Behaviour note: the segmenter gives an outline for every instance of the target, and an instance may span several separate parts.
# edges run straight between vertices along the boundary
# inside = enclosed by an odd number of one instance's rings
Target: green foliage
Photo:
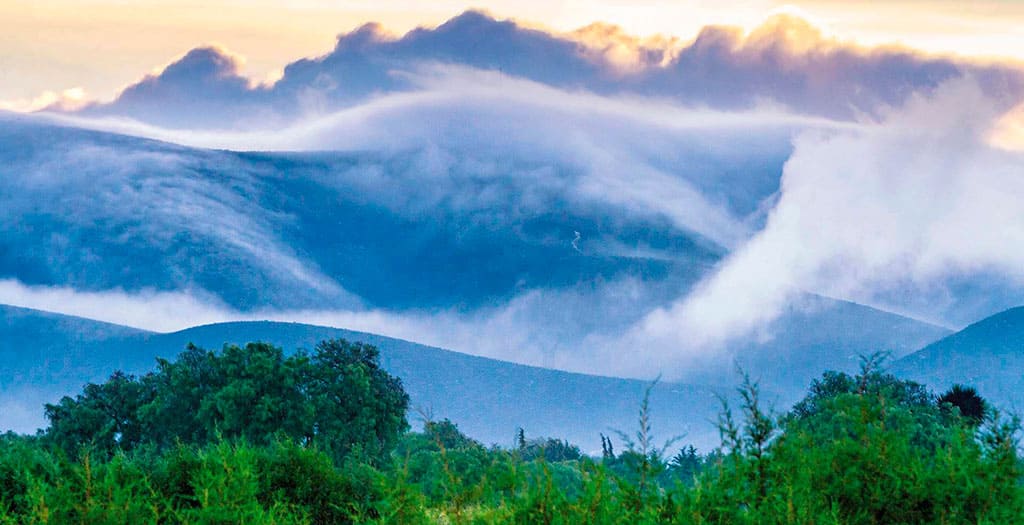
[[[753,436],[764,436],[772,420],[757,408],[753,393],[744,396],[745,421],[725,434],[744,435],[713,472],[703,477],[691,496],[696,517],[711,523],[1009,523],[1021,514],[1020,466],[1015,442],[1019,427],[1013,420],[994,423],[983,437],[960,420],[945,417],[922,386],[881,373],[876,360],[868,359],[857,377],[831,373],[813,385],[809,396],[788,415],[778,420],[782,432],[763,448]]]
[[[138,379],[116,373],[107,383],[87,386],[81,395],[47,407],[52,426],[40,437],[0,435],[0,525],[34,523],[464,524],[918,524],[1016,524],[1024,513],[1024,477],[1019,450],[1020,420],[990,411],[972,388],[958,387],[937,398],[921,385],[883,373],[880,356],[868,357],[857,375],[828,372],[812,384],[807,396],[785,415],[765,407],[758,385],[744,375],[735,414],[724,400],[720,420],[722,447],[703,456],[691,445],[669,454],[674,439],[657,446],[650,423],[649,389],[641,403],[636,432],[619,434],[621,453],[602,435],[602,458],[587,458],[577,447],[555,438],[528,439],[521,429],[512,449],[487,447],[463,434],[451,420],[426,421],[421,432],[408,432],[403,411],[407,400],[399,382],[379,369],[374,347],[340,341],[319,344],[314,354],[288,357],[267,344],[225,348],[220,354],[192,347],[175,362],[161,361],[158,372]]]
[[[813,381],[807,396],[795,405],[789,417],[800,419],[808,418],[814,415],[821,409],[821,405],[841,395],[848,394],[856,394],[872,396],[881,396],[901,405],[923,408],[933,403],[933,397],[926,387],[913,381],[903,380],[884,372],[881,367],[887,354],[878,353],[862,358],[860,373],[855,378],[840,372],[826,371],[821,378]]]
[[[987,409],[987,404],[984,399],[980,396],[975,388],[957,384],[938,397],[937,404],[945,410],[956,409],[959,415],[963,417],[969,423],[975,426],[979,425],[983,422]]]
[[[405,414],[408,404],[408,396],[404,391],[400,380],[390,375],[379,366],[379,353],[376,347],[359,343],[350,343],[344,340],[331,340],[319,343],[312,358],[308,390],[314,417],[313,434],[315,442],[338,460],[354,448],[371,460],[381,459],[391,450],[401,433],[409,428]]]
[[[87,384],[82,393],[74,398],[63,397],[57,405],[45,405],[45,414],[50,423],[48,434],[54,443],[68,451],[72,451],[86,443],[95,452],[110,456],[115,450],[132,448],[140,443],[143,438],[143,424],[138,416],[140,407],[152,401],[152,392],[134,377],[117,371],[104,384]]]
[[[553,438],[538,438],[527,440],[523,429],[519,429],[517,434],[516,451],[520,459],[524,461],[530,461],[541,459],[551,462],[559,462],[579,460],[583,455],[579,447],[564,440]]]
[[[408,426],[405,416],[408,400],[400,381],[379,368],[377,348],[338,339],[319,343],[312,357],[302,352],[286,358],[281,349],[264,343],[250,343],[243,348],[227,344],[220,353],[191,346],[174,361],[159,359],[157,371],[140,379],[117,372],[107,382],[87,385],[82,394],[45,407],[50,424],[45,438],[74,457],[86,446],[92,453],[109,457],[117,451],[130,451],[143,443],[165,449],[180,443],[201,445],[225,439],[265,445],[279,436],[317,445],[339,463],[350,453],[357,452],[371,462],[384,458]]]

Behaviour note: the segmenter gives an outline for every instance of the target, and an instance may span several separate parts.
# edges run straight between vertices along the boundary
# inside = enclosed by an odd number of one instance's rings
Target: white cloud
[[[796,112],[849,120],[861,113],[875,115],[887,105],[900,104],[915,91],[929,91],[941,82],[965,74],[977,74],[991,94],[1021,94],[1022,73],[1015,64],[981,63],[965,58],[930,56],[900,47],[865,48],[829,36],[791,10],[775,14],[749,32],[738,27],[706,26],[686,45],[675,39],[640,39],[612,26],[596,24],[571,34],[554,34],[470,10],[435,28],[420,28],[400,37],[388,36],[378,24],[367,24],[340,37],[334,49],[322,56],[297,60],[286,66],[275,84],[261,84],[241,74],[238,58],[217,47],[197,47],[159,72],[125,88],[113,102],[89,105],[83,112],[94,115],[125,116],[176,129],[276,129],[286,123],[360,104],[382,93],[408,92],[418,87],[393,71],[411,71],[422,63],[439,62],[496,71],[556,87],[580,88],[603,93],[655,95],[683,103],[727,109],[752,108],[761,100],[771,100]]]
[[[106,302],[115,306],[108,320],[163,330],[231,319],[277,319],[343,326],[526,363],[588,371],[645,376],[654,371],[692,367],[706,359],[721,359],[720,343],[742,336],[772,337],[765,329],[805,291],[870,304],[923,317],[943,320],[949,312],[924,308],[912,296],[964,301],[947,282],[983,274],[1024,280],[1024,214],[1023,154],[990,146],[986,139],[1005,102],[991,100],[971,81],[947,83],[930,96],[917,95],[905,109],[887,112],[881,121],[849,125],[766,110],[732,113],[682,107],[666,101],[567,91],[491,72],[440,66],[427,68],[409,77],[420,91],[382,96],[363,104],[275,132],[176,132],[119,121],[61,120],[196,145],[252,149],[365,152],[383,158],[408,154],[410,169],[384,172],[379,166],[343,173],[329,172],[321,183],[332,183],[414,218],[425,210],[480,213],[543,212],[553,204],[615,206],[630,216],[656,215],[669,218],[677,229],[694,231],[735,252],[718,270],[690,294],[669,305],[638,301],[631,303],[634,324],[604,330],[579,328],[581,319],[566,319],[575,329],[561,330],[546,316],[564,309],[589,310],[573,291],[533,291],[477,311],[275,310],[260,304],[242,313],[185,292],[93,293],[61,288],[31,291],[15,286],[0,294],[35,302],[28,306],[92,317]],[[704,165],[689,166],[686,148],[708,150],[725,159],[767,158],[793,134],[799,134],[776,197],[748,190],[759,166],[752,160],[732,180]],[[309,285],[319,281],[314,265],[308,267],[261,225],[270,243],[238,241],[256,253],[263,244],[282,247],[275,268],[293,268],[296,279]],[[534,165],[536,169],[507,170],[506,159]],[[226,239],[238,228],[211,222]],[[763,231],[752,218],[768,212]],[[571,250],[571,229],[564,242]]]
[[[1024,154],[995,149],[986,141],[990,128],[1000,115],[974,82],[966,80],[944,84],[932,97],[915,96],[905,108],[889,113],[881,123],[857,129],[806,132],[797,139],[794,153],[785,166],[780,197],[763,230],[734,252],[713,275],[673,306],[653,312],[633,331],[684,342],[688,352],[702,352],[732,338],[758,331],[774,319],[804,291],[907,311],[918,294],[951,293],[942,283],[952,280],[992,275],[1008,277],[1019,289],[1024,277]],[[943,313],[918,311],[918,316]]]
[[[15,100],[0,100],[0,111],[26,112],[25,113],[38,111],[46,109],[65,111],[74,111],[88,103],[88,96],[84,89],[79,87],[65,89],[59,92],[55,91],[46,91],[31,99]]]
[[[532,365],[608,374],[615,372],[602,362],[591,359],[598,349],[588,347],[586,341],[600,334],[611,335],[636,319],[653,300],[644,283],[630,279],[591,287],[556,290],[528,290],[506,302],[468,312],[452,309],[399,311],[327,309],[323,310],[282,310],[267,308],[244,312],[230,308],[202,290],[170,292],[153,291],[127,292],[122,290],[82,291],[67,287],[29,286],[15,280],[0,280],[0,303],[108,322],[156,332],[172,332],[199,325],[224,322],[264,320],[301,323],[341,328],[383,335],[477,355]],[[640,375],[647,378],[651,371],[643,370]]]
[[[480,199],[500,197],[489,193],[449,200],[451,168],[459,163],[478,162],[474,176],[496,180],[506,176],[497,164],[506,158],[550,168],[515,175],[531,179],[514,181],[523,193],[501,197],[516,200],[558,192],[571,202],[610,204],[640,215],[658,214],[669,218],[681,229],[697,232],[721,246],[733,246],[751,234],[744,215],[756,209],[763,195],[733,186],[712,166],[688,165],[695,155],[686,155],[688,150],[722,159],[767,158],[786,147],[790,135],[801,129],[844,129],[857,126],[819,118],[796,116],[771,108],[733,113],[681,106],[670,101],[635,97],[612,97],[583,92],[566,91],[497,73],[436,64],[403,75],[418,91],[385,95],[359,105],[275,131],[223,132],[167,130],[125,120],[51,117],[62,123],[148,137],[193,146],[239,150],[372,152],[389,155],[420,151],[417,179],[407,181],[416,193],[436,193],[431,202],[444,198],[457,205],[484,208],[494,204]],[[366,191],[388,175],[343,181]],[[401,208],[417,204],[401,201]],[[746,201],[734,197],[743,194]]]
[[[159,332],[175,331],[197,325],[228,321],[235,318],[230,310],[217,304],[216,299],[200,292],[175,292],[149,291],[130,293],[121,290],[81,291],[68,287],[29,286],[12,279],[2,279],[0,283],[0,303],[9,305],[70,315]]]

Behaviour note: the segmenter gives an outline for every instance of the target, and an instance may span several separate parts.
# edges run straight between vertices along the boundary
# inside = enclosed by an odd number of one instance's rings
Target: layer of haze
[[[61,156],[27,171],[7,174],[0,211],[60,217],[73,227],[121,221],[135,228],[125,234],[125,247],[145,238],[157,253],[174,233],[219,247],[261,287],[309,291],[302,304],[331,303],[319,308],[287,304],[236,304],[210,290],[160,282],[122,285],[110,280],[131,269],[111,268],[101,282],[71,283],[88,272],[66,274],[67,280],[28,284],[18,275],[0,275],[0,302],[78,315],[162,331],[230,319],[295,320],[369,331],[510,360],[576,370],[640,376],[691,368],[739,339],[771,339],[770,325],[810,294],[857,302],[955,327],[1024,300],[1024,178],[1020,139],[1021,72],[1014,64],[922,55],[916,51],[862,48],[831,38],[798,19],[778,18],[749,34],[721,28],[706,28],[692,45],[646,44],[612,30],[570,39],[469,13],[438,29],[389,38],[375,25],[343,35],[332,54],[294,62],[277,84],[258,85],[231,54],[219,48],[201,47],[128,87],[112,102],[30,119],[140,136],[193,147],[366,155],[381,162],[327,173],[315,182],[325,189],[347,192],[410,223],[450,220],[503,235],[549,210],[664,228],[668,235],[685,236],[717,257],[715,266],[691,274],[695,288],[637,275],[516,291],[479,307],[385,308],[351,292],[342,276],[307,258],[281,233],[298,219],[245,200],[236,188],[258,187],[274,174],[233,170],[228,153],[145,143],[131,156],[112,147],[65,147]],[[569,254],[644,260],[681,258],[685,255],[569,228],[551,242]],[[64,263],[58,233],[41,240],[54,250],[53,264]],[[474,28],[499,28],[507,39],[491,43]],[[623,48],[644,67],[617,70]],[[520,61],[504,45],[535,52]],[[466,48],[466,34],[492,45]],[[725,168],[698,160],[709,150]],[[774,169],[779,154],[789,156],[783,168]]]
[[[468,312],[454,308],[399,312],[385,309],[233,309],[202,290],[169,292],[106,290],[88,292],[66,287],[28,287],[14,280],[0,282],[0,302],[90,317],[154,330],[174,330],[201,323],[241,319],[271,319],[307,322],[363,330],[525,363],[586,371],[638,376],[690,368],[731,342],[752,335],[763,337],[766,328],[806,292],[847,299],[956,326],[991,311],[962,311],[953,289],[958,278],[999,276],[1019,291],[1024,261],[1012,246],[1019,246],[1024,212],[1020,154],[988,145],[989,133],[1000,114],[972,80],[948,82],[932,95],[913,97],[905,108],[889,110],[884,120],[853,125],[774,114],[696,112],[651,101],[606,99],[522,82],[496,106],[495,77],[483,72],[445,70],[440,78],[430,75],[419,95],[396,95],[276,134],[212,133],[194,135],[191,140],[223,146],[250,144],[260,148],[404,151],[428,142],[433,148],[405,185],[420,200],[482,212],[495,195],[459,192],[457,184],[447,188],[450,164],[470,150],[543,159],[560,166],[581,166],[585,177],[557,183],[557,201],[609,203],[631,217],[652,214],[673,219],[680,230],[697,232],[735,251],[690,294],[667,306],[649,299],[650,283],[626,280],[590,290],[530,290],[510,300]],[[659,157],[691,128],[706,136],[731,130],[753,135],[795,128],[794,151],[783,169],[780,192],[770,201],[766,219],[757,219],[761,207],[747,208],[748,218],[714,204],[709,180],[686,181],[675,174],[654,172],[646,159]],[[301,262],[282,255],[279,262],[260,256],[271,272],[309,275]],[[231,225],[231,237],[269,235],[256,223]],[[626,324],[579,330],[586,319],[618,319]],[[455,131],[466,121],[477,122],[471,142]],[[519,210],[545,203],[520,193]],[[386,186],[363,186],[364,194],[389,195]],[[574,130],[591,130],[571,141],[554,139]],[[405,201],[395,203],[395,212],[419,214]],[[272,247],[276,241],[272,236],[255,242]],[[165,130],[162,138],[176,138],[180,132]],[[735,155],[751,154],[737,146]],[[726,139],[712,147],[729,147]]]

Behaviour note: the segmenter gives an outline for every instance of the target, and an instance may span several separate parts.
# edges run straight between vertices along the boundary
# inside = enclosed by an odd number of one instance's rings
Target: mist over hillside
[[[1024,31],[1024,4],[996,0],[970,2],[587,1],[485,0],[483,10],[456,2],[221,0],[35,0],[0,5],[0,144],[0,524],[15,523],[560,523],[615,524],[692,523],[1019,523],[1024,512],[1024,305]]]
[[[296,57],[277,82],[256,84],[241,73],[241,59],[218,47],[198,47],[127,87],[113,100],[0,117],[0,303],[81,316],[162,333],[209,323],[266,319],[347,328],[528,365],[602,375],[719,383],[738,365],[763,371],[767,384],[785,394],[825,367],[847,367],[861,351],[892,350],[898,357],[979,318],[1024,302],[1024,259],[1008,247],[1024,243],[1024,187],[1018,175],[1024,163],[1013,132],[1023,75],[1015,64],[930,55],[898,47],[866,48],[835,39],[800,18],[780,15],[749,31],[708,26],[690,43],[638,39],[603,25],[561,35],[472,10],[441,25],[394,36],[373,23],[339,37],[336,47],[320,57]]]
[[[674,362],[655,345],[616,340],[659,311],[669,308],[718,266],[731,249],[699,215],[691,219],[621,201],[616,193],[580,193],[596,174],[573,164],[457,149],[461,157],[431,149],[391,152],[240,153],[186,147],[127,136],[47,124],[33,119],[7,118],[0,134],[11,155],[3,170],[8,217],[0,260],[0,299],[13,304],[86,316],[165,332],[204,323],[243,319],[278,319],[360,329],[492,357],[562,369],[645,378],[659,374],[704,381],[731,376],[735,359],[753,366],[785,356],[813,376],[822,364],[854,360],[855,350],[883,348],[905,353],[944,334],[941,329],[910,323],[895,328],[852,307],[808,295],[764,329],[702,359]],[[737,145],[711,149],[699,130],[677,133],[679,166],[658,176],[665,182],[691,188],[742,229],[764,220],[761,206],[775,195],[787,149],[786,125],[772,133],[729,126],[727,136],[758,147],[736,157]]]
[[[508,444],[518,427],[536,436],[560,436],[591,450],[599,450],[599,435],[634,428],[644,390],[655,378],[635,380],[567,373],[477,357],[373,334],[296,323],[244,322],[215,324],[162,334],[28,309],[0,305],[0,355],[7,365],[0,373],[0,408],[6,428],[29,433],[46,425],[41,406],[78,391],[87,382],[101,382],[116,370],[140,375],[153,370],[157,357],[174,358],[190,343],[216,350],[225,345],[259,341],[281,346],[287,353],[312,348],[321,340],[339,337],[380,347],[382,366],[402,380],[414,408],[409,418],[415,423],[425,416],[456,421],[465,433],[486,443]],[[735,370],[722,370],[702,378],[708,382],[689,384],[660,381],[652,392],[652,425],[661,437],[684,435],[687,441],[706,448],[716,443],[718,431],[713,424],[720,408],[718,396],[731,397],[740,378]],[[784,355],[780,346],[771,359],[752,351],[743,364],[752,377],[762,381],[767,400],[783,408],[797,399],[813,378],[825,368],[853,371],[858,367],[857,355],[869,351],[877,342],[847,330],[848,340],[839,349],[796,345],[791,355]],[[854,305],[844,305],[848,318],[876,325],[879,337],[889,329],[902,328],[907,346],[921,338],[937,337],[933,328]]]

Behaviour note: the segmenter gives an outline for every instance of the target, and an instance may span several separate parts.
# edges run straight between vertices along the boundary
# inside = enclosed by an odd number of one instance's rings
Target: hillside
[[[83,382],[101,380],[118,367],[137,374],[153,368],[155,356],[175,356],[189,342],[213,349],[225,344],[261,340],[289,349],[310,348],[320,339],[339,337],[376,344],[380,349],[384,366],[402,380],[412,399],[411,405],[437,419],[451,418],[469,435],[488,443],[508,444],[519,426],[532,436],[550,435],[566,438],[591,450],[599,450],[599,433],[611,434],[610,428],[633,429],[646,382],[555,371],[467,355],[376,335],[293,323],[246,322],[209,325],[168,334],[155,334],[76,318],[11,307],[0,307],[0,356],[6,365],[0,372],[0,416],[5,427],[27,433],[44,424],[41,405],[80,390]],[[719,405],[711,388],[664,383],[657,386],[652,399],[655,433],[664,437],[684,433],[700,444],[711,444],[716,434],[711,424]],[[418,425],[419,415],[414,412],[409,419]]]
[[[412,398],[412,406],[437,418],[450,418],[469,434],[486,442],[506,442],[520,426],[532,435],[560,436],[596,450],[599,433],[609,434],[610,428],[632,429],[646,382],[556,371],[468,355],[378,335],[296,323],[242,322],[207,325],[167,334],[154,333],[67,316],[0,305],[0,355],[7,365],[0,373],[0,400],[5,426],[28,433],[44,423],[41,406],[80,389],[83,382],[101,380],[117,368],[139,374],[151,369],[157,356],[172,357],[190,342],[209,348],[260,340],[288,349],[312,348],[319,339],[338,337],[376,344],[381,350],[384,367],[402,379]],[[737,361],[761,381],[780,405],[791,403],[813,378],[828,368],[853,371],[858,355],[883,347],[902,352],[944,335],[941,329],[849,303],[829,302],[815,313],[793,316],[770,343],[737,349]],[[737,379],[734,368],[692,375],[697,383],[716,388],[662,382],[653,392],[654,432],[663,437],[685,433],[691,441],[706,445],[716,442],[717,433],[711,424],[719,407],[715,392],[730,392]],[[414,412],[410,418],[416,423],[420,416]]]
[[[764,386],[779,394],[783,403],[794,402],[803,396],[807,386],[825,370],[854,372],[858,369],[861,356],[880,351],[890,352],[895,359],[911,353],[951,333],[948,329],[854,303],[818,297],[808,297],[804,309],[791,309],[769,329],[771,337],[766,340],[751,340],[738,342],[733,351],[733,360],[722,359],[717,369],[710,369],[693,376],[697,382],[715,384],[730,384],[735,381],[737,364],[748,372]]]
[[[580,283],[610,283],[632,279],[652,283],[643,301],[664,302],[676,297],[724,253],[722,248],[691,230],[679,227],[664,214],[644,213],[603,201],[571,198],[581,168],[552,161],[489,159],[444,163],[430,157],[431,151],[369,152],[362,151],[257,153],[193,148],[143,138],[55,125],[44,120],[0,115],[0,216],[9,219],[0,222],[0,278],[15,278],[28,285],[67,286],[80,290],[204,290],[232,308],[385,308],[398,310],[458,304],[468,307],[493,306],[531,289],[570,289]],[[680,174],[680,179],[698,181],[712,193],[739,187],[729,201],[748,214],[760,199],[775,190],[782,155],[773,152],[769,166],[751,174],[748,163],[701,149],[699,136],[685,137],[687,159],[699,167]],[[744,184],[729,184],[726,178],[739,170],[747,175]],[[582,236],[574,248],[574,231]]]
[[[933,343],[893,363],[891,368],[895,373],[924,383],[935,389],[944,389],[956,383],[974,385],[983,396],[1007,409],[1019,409],[1024,407],[1024,307],[1017,307],[999,313],[972,324],[960,331]]]

